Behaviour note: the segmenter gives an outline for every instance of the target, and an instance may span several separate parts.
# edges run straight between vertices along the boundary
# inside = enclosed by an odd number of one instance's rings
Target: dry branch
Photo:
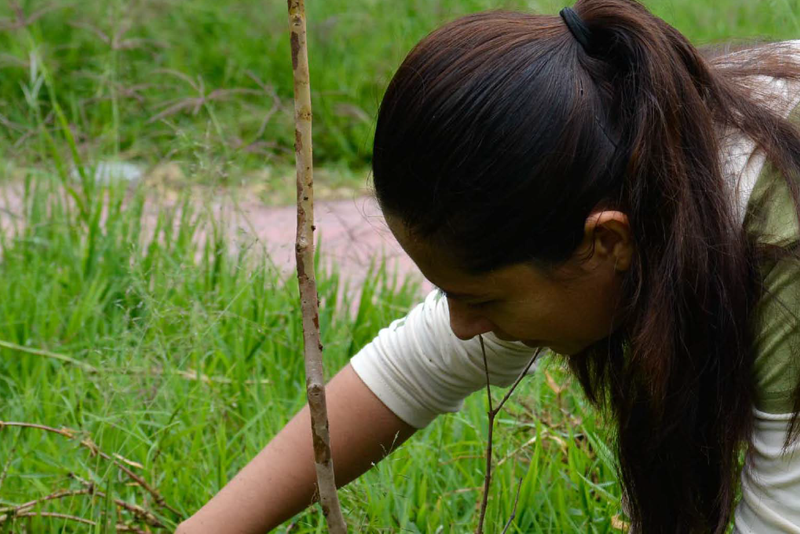
[[[537,349],[526,366],[509,389],[499,404],[494,409],[491,392],[490,377],[483,336],[479,336],[483,359],[486,381],[486,385],[489,409],[488,412],[488,433],[486,453],[486,468],[483,491],[480,504],[479,521],[474,534],[482,534],[488,502],[489,492],[492,474],[492,455],[494,422],[497,415],[511,396],[519,384],[526,375],[540,354],[541,348]]]
[[[90,482],[80,481],[86,487],[78,490],[60,490],[40,498],[14,506],[0,507],[0,514],[11,514],[12,517],[21,517],[26,513],[39,504],[46,502],[65,498],[73,496],[85,495],[106,499],[106,493],[96,489],[94,484]],[[158,520],[154,514],[140,506],[126,502],[120,499],[114,498],[113,501],[117,506],[135,515],[138,519],[151,526],[157,528],[166,528],[166,526]]]
[[[27,517],[49,517],[71,521],[95,527],[98,525],[95,521],[77,516],[67,514],[52,512],[40,512],[22,512],[14,517],[16,518]],[[132,532],[138,534],[150,534],[146,531],[136,527],[122,524],[116,524],[114,527],[116,532]],[[0,515],[0,524],[7,520],[8,516],[4,515]]]
[[[86,495],[90,494],[90,489],[86,488],[87,489],[73,490],[60,490],[40,498],[20,504],[20,505],[4,507],[0,508],[0,514],[6,514],[10,513],[15,516],[19,516],[21,513],[26,512],[37,505],[44,502],[55,500],[78,495]]]
[[[297,180],[297,225],[296,258],[303,324],[304,353],[308,402],[311,416],[312,435],[320,503],[330,531],[335,534],[347,532],[336,490],[326,406],[324,374],[322,359],[322,345],[320,340],[318,310],[318,298],[314,270],[312,140],[312,118],[306,34],[306,22],[304,0],[289,0],[288,4],[294,87],[295,119],[295,145]]]
[[[118,455],[118,458],[112,457],[100,449],[88,436],[79,441],[79,445],[89,450],[92,456],[98,456],[109,462],[113,463],[116,467],[152,496],[158,506],[165,508],[177,515],[181,515],[178,511],[169,505],[156,489],[149,484],[144,478],[134,472],[124,464],[133,464],[133,462],[125,459]],[[34,423],[0,421],[0,432],[6,427],[15,427],[42,430],[43,431],[57,434],[71,440],[75,440],[79,439],[78,431],[66,428],[56,428]]]

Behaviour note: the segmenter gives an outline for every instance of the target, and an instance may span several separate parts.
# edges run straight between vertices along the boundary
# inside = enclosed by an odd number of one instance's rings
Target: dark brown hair
[[[755,47],[747,53],[753,61],[705,58],[676,30],[632,0],[579,0],[574,8],[591,33],[587,48],[580,45],[559,17],[503,12],[481,13],[456,20],[433,32],[412,50],[391,81],[381,105],[374,145],[373,173],[377,197],[383,209],[405,222],[414,234],[438,242],[469,271],[476,274],[524,261],[550,269],[570,258],[583,237],[586,217],[600,205],[627,213],[637,252],[624,282],[623,327],[568,361],[591,401],[609,408],[616,419],[620,476],[629,504],[634,533],[723,532],[731,515],[738,480],[739,454],[751,438],[754,395],[753,308],[763,292],[757,266],[763,257],[794,254],[791,250],[764,247],[745,231],[737,217],[720,158],[723,130],[744,131],[783,175],[797,207],[800,172],[800,132],[763,103],[744,80],[755,73],[798,80],[800,67],[773,47]]]

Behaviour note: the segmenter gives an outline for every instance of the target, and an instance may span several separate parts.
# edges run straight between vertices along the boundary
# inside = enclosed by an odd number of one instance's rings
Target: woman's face
[[[425,277],[444,292],[448,300],[451,328],[456,336],[465,340],[491,331],[501,339],[520,341],[532,347],[545,346],[562,355],[571,355],[608,336],[620,323],[613,315],[620,302],[622,279],[631,262],[633,247],[627,216],[617,211],[593,212],[587,220],[584,240],[570,259],[555,270],[546,272],[528,263],[516,264],[481,275],[472,275],[465,272],[446,254],[413,236],[400,221],[388,215],[387,223],[400,244],[420,269]]]

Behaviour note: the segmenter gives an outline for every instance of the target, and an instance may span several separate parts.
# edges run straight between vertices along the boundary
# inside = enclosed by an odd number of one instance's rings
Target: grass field
[[[112,532],[115,523],[144,529],[145,522],[113,499],[153,512],[151,523],[170,528],[214,494],[300,407],[304,398],[300,323],[295,279],[282,277],[265,260],[257,243],[243,241],[233,246],[218,232],[219,223],[192,209],[191,202],[162,207],[156,223],[146,221],[145,195],[118,187],[70,187],[78,200],[67,201],[66,184],[53,175],[30,174],[24,182],[24,218],[12,219],[1,243],[0,301],[0,419],[74,430],[74,438],[39,429],[0,425],[0,521],[2,532]],[[518,479],[522,480],[518,514],[511,532],[610,532],[618,498],[611,457],[582,399],[573,393],[561,368],[552,362],[549,370],[523,385],[506,413],[500,416],[496,438],[497,471],[487,521],[496,532],[511,514]],[[471,530],[483,475],[486,401],[483,395],[471,398],[462,413],[440,419],[383,464],[343,492],[343,503],[354,532],[458,532]],[[380,268],[363,290],[357,307],[340,295],[336,272],[320,273],[321,327],[329,370],[338,368],[391,319],[401,315],[415,299],[415,286],[399,284]],[[287,532],[318,532],[325,530],[315,509],[296,518]],[[164,501],[138,487],[109,460],[114,458],[150,483]],[[19,505],[59,492],[62,497],[26,508]],[[24,517],[38,512],[65,514],[74,517]],[[109,456],[92,454],[92,443]]]
[[[0,6],[0,97],[0,155],[26,167],[37,161],[38,150],[31,136],[39,126],[56,128],[49,89],[39,85],[44,68],[50,72],[52,85],[85,159],[116,158],[138,162],[148,168],[164,162],[177,162],[189,181],[231,184],[243,182],[274,183],[261,195],[264,200],[286,200],[280,189],[293,162],[292,91],[285,1],[239,0],[235,2],[162,0],[90,0],[86,2],[25,0],[17,12],[12,1]],[[442,22],[470,12],[492,8],[508,8],[553,14],[565,4],[560,0],[358,0],[308,1],[316,160],[327,167],[324,178],[338,185],[363,186],[371,153],[371,135],[382,92],[403,57],[418,40]],[[644,3],[699,44],[755,38],[783,39],[800,37],[800,0],[649,0]]]
[[[129,160],[149,169],[178,166],[165,181],[230,186],[265,182],[261,197],[268,202],[285,202],[292,154],[291,87],[284,2],[192,0],[36,2],[0,6],[0,115],[0,195],[18,187],[22,216],[0,215],[0,421],[33,422],[62,432],[0,424],[0,532],[113,532],[115,523],[139,530],[167,531],[202,504],[251,458],[304,402],[300,328],[295,280],[278,273],[264,256],[261,242],[228,239],[221,222],[187,199],[159,205],[147,194],[152,181],[136,187],[95,184],[89,164],[102,160]],[[548,357],[542,372],[522,385],[497,425],[495,457],[498,464],[487,520],[490,532],[500,532],[510,516],[518,483],[521,497],[511,532],[619,532],[619,490],[602,418],[590,409],[555,357]],[[321,184],[332,189],[363,186],[375,111],[389,77],[412,44],[444,19],[490,7],[512,7],[553,13],[563,4],[517,0],[359,1],[309,1],[316,152]],[[348,520],[354,532],[468,532],[474,527],[483,476],[486,396],[476,394],[459,414],[440,418],[382,464],[341,493]],[[377,268],[356,304],[350,302],[335,271],[320,273],[321,327],[329,374],[337,370],[387,322],[401,315],[419,298],[415,287]],[[733,38],[800,38],[800,0],[731,0],[723,8],[709,0],[647,1],[655,11],[701,44]],[[280,529],[292,533],[324,532],[323,522],[315,508]],[[121,466],[154,487],[149,494]],[[58,498],[19,507],[48,495]],[[33,512],[71,516],[30,517]]]

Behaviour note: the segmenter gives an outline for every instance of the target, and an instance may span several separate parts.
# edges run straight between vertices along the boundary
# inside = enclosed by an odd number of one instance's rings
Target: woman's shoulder
[[[752,44],[742,47],[729,46],[708,52],[710,61],[718,67],[740,72],[739,83],[748,86],[754,99],[782,116],[797,119],[791,112],[800,102],[800,80],[790,79],[762,74],[751,74],[754,72],[773,72],[781,70],[775,66],[783,60],[800,65],[800,39],[772,43]],[[766,184],[772,182],[773,169],[762,152],[756,149],[756,143],[748,136],[732,127],[719,131],[723,170],[734,196],[739,222],[748,226],[748,220],[753,218],[754,205]],[[755,232],[762,223],[755,224],[751,221],[749,225]],[[775,221],[782,229],[786,226]],[[741,71],[751,73],[742,75]]]
[[[781,70],[780,65],[788,63],[796,65],[800,64],[800,39],[782,41],[759,43],[753,43],[739,46],[731,45],[716,50],[710,54],[712,63],[720,67],[729,67],[746,66],[750,74],[743,76],[742,81],[753,90],[753,96],[760,100],[765,104],[787,113],[793,99],[800,89],[800,80],[772,75],[777,71]]]
[[[758,236],[758,242],[781,246],[786,246],[800,239],[800,229],[797,224],[795,208],[790,190],[777,168],[769,162],[765,162],[756,179],[747,206],[747,211],[744,221],[745,228],[750,235]],[[788,119],[800,128],[800,89],[791,111],[787,114]]]

